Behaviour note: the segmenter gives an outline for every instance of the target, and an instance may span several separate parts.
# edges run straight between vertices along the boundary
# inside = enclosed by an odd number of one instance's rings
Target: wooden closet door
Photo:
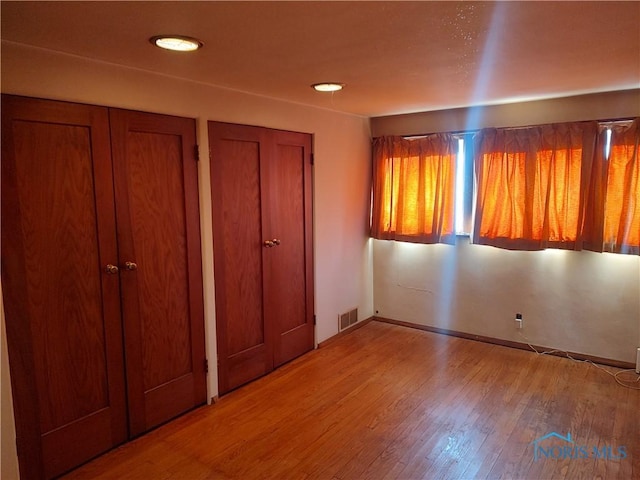
[[[219,362],[219,389],[222,394],[269,372],[279,365],[313,349],[313,280],[311,162],[311,135],[209,121],[209,135],[211,150],[211,169],[217,338]]]
[[[268,339],[273,335],[268,324],[264,320],[263,282],[264,278],[262,254],[264,249],[261,204],[266,201],[266,192],[261,185],[261,159],[266,153],[263,129],[217,122],[209,122],[209,138],[211,153],[211,177],[216,311],[219,382],[219,390],[221,394],[265,374],[273,369],[273,345]]]
[[[270,135],[271,152],[268,167],[263,170],[268,177],[269,200],[267,209],[268,229],[267,237],[278,240],[279,244],[264,251],[266,269],[265,290],[267,322],[274,325],[274,365],[278,366],[295,358],[312,349],[314,345],[313,261],[311,136],[307,134],[274,130]]]
[[[125,345],[130,436],[135,436],[206,401],[204,326],[195,129],[195,120],[154,114],[110,109],[112,150],[116,191],[116,205]]]
[[[21,475],[25,478],[54,477],[124,441],[127,437],[123,355],[118,274],[105,271],[107,264],[117,266],[117,255],[108,116],[105,108],[2,95],[2,283]]]

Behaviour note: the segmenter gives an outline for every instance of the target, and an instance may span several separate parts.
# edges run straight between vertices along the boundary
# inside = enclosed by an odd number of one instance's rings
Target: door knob
[[[136,263],[134,262],[127,261],[126,263],[125,261],[125,266],[126,270],[132,271],[137,270],[138,267]]]
[[[106,273],[110,274],[114,274],[118,273],[119,270],[117,266],[116,265],[108,264],[105,268]]]
[[[281,241],[278,239],[273,238],[275,239],[271,240],[265,240],[263,243],[264,246],[268,248],[271,248],[277,246],[281,244]]]

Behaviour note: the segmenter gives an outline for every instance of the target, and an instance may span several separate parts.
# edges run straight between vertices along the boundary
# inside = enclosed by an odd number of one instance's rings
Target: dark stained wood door
[[[112,149],[115,181],[119,255],[122,284],[122,298],[130,435],[135,436],[206,401],[204,324],[196,152],[195,121],[190,119],[130,111],[110,109]]]
[[[276,367],[297,357],[313,348],[314,342],[313,311],[313,264],[311,135],[274,130],[269,132],[271,153],[268,160],[268,167],[263,170],[268,177],[267,190],[269,194],[267,209],[266,238],[276,239],[280,244],[264,250],[265,262],[265,297],[267,301],[265,308],[266,321],[274,326],[274,363]]]
[[[266,373],[313,348],[313,285],[311,143],[311,135],[217,122],[209,122],[209,137],[211,152],[211,174],[217,338],[218,352],[219,392],[223,394]]]
[[[105,108],[2,95],[2,283],[21,475],[25,478],[53,477],[126,440],[127,434],[119,276],[106,270],[107,265],[118,266],[108,115]]]
[[[263,284],[264,280],[262,253],[263,248],[262,217],[261,205],[266,199],[266,193],[261,186],[261,157],[265,155],[264,132],[259,128],[209,122],[209,138],[211,153],[211,177],[216,315],[218,356],[219,390],[221,394],[273,370],[273,343],[267,340],[273,335],[264,320]]]

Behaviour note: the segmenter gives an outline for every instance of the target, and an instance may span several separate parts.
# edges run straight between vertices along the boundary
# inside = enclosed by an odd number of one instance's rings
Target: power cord
[[[558,353],[563,354],[567,358],[575,362],[589,364],[601,370],[614,378],[615,381],[621,386],[635,390],[640,390],[640,374],[636,374],[635,369],[628,369],[612,372],[590,360],[586,359],[577,359],[571,356],[569,352],[562,350],[555,349],[541,352],[536,349],[530,342],[528,338],[521,332],[518,332],[520,336],[524,339],[527,345],[538,355],[548,355]],[[635,379],[628,380],[620,379],[619,376],[623,374],[632,373]]]

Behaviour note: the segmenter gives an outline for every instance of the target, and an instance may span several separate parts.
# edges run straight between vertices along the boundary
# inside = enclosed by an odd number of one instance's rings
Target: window
[[[597,131],[597,122],[568,123],[513,129],[485,129],[478,134],[475,159],[476,175],[478,184],[473,243],[523,250],[535,250],[551,247],[569,249],[582,249],[582,227],[592,161]]]
[[[473,134],[459,134],[455,136],[458,148],[456,159],[455,205],[455,231],[456,235],[468,236],[471,233],[473,210]]]
[[[458,152],[456,158],[456,171],[455,194],[455,232],[457,235],[466,233],[464,226],[464,194],[465,190],[464,179],[465,168],[464,161],[464,155],[465,151],[464,146],[464,139],[460,138],[458,140]]]
[[[373,146],[373,200],[371,234],[373,238],[423,243],[454,243],[455,239],[455,168],[457,152],[457,140],[448,134],[436,134],[419,138],[409,139],[398,137],[386,137],[375,139]]]
[[[640,129],[640,119],[635,119],[631,124],[624,123],[614,124],[601,133],[600,137],[605,145],[605,160],[606,184],[604,200],[604,214],[602,242],[603,250],[608,252],[640,254],[640,164],[639,151]]]
[[[473,243],[520,250],[554,248],[640,254],[640,162],[638,158],[640,131],[640,119],[602,126],[594,121],[517,128],[485,129],[477,133],[437,134],[411,139],[391,137],[374,139],[374,172],[372,222],[372,237],[426,243],[454,243],[456,235],[471,234]]]

